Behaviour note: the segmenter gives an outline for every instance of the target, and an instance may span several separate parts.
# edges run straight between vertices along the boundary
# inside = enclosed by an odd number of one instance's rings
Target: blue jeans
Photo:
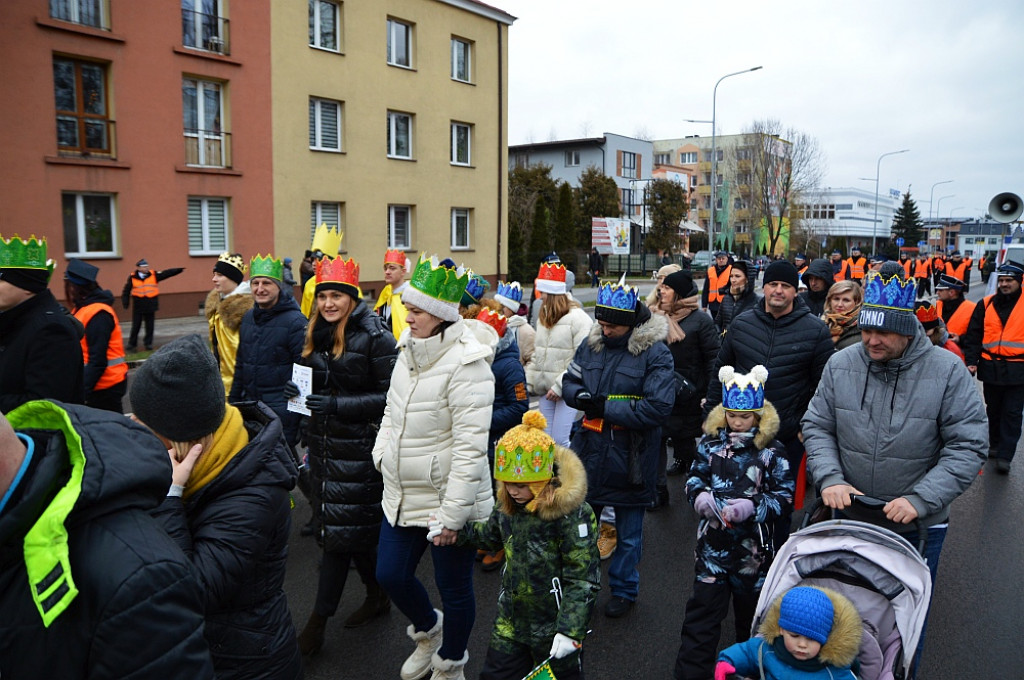
[[[418,563],[429,546],[434,569],[434,579],[441,598],[444,615],[442,645],[437,654],[442,658],[449,660],[462,660],[475,619],[476,609],[472,578],[476,551],[472,546],[434,546],[426,540],[427,529],[423,527],[392,527],[385,518],[381,525],[376,576],[378,583],[388,594],[394,604],[411,622],[418,633],[430,630],[437,623],[434,608],[422,583],[415,574]]]
[[[940,554],[947,533],[948,525],[928,527],[927,532],[927,541],[923,555],[928,565],[932,580],[932,593],[934,591]],[[921,635],[915,652],[909,680],[914,680],[919,666],[924,643],[928,619],[927,614],[922,627]],[[918,532],[915,531],[900,535],[907,539],[917,550],[919,537]]]
[[[637,599],[640,579],[638,565],[642,556],[643,522],[646,512],[645,507],[613,506],[615,511],[615,524],[617,535],[617,546],[610,559],[608,572],[611,594],[632,601]],[[596,516],[600,517],[604,506],[591,504]]]

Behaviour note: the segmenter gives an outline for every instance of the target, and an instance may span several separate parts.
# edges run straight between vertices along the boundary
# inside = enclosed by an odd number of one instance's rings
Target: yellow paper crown
[[[340,229],[336,227],[332,228],[328,227],[324,222],[316,229],[310,250],[316,251],[318,250],[327,255],[336,256],[340,251],[343,234]]]

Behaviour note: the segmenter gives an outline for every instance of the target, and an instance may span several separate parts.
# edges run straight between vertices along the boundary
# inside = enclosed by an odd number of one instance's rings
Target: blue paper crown
[[[887,279],[877,272],[869,272],[864,281],[864,305],[914,313],[916,294],[916,279],[901,280],[897,272]]]
[[[511,282],[499,282],[495,295],[496,297],[500,296],[517,303],[521,303],[522,297],[522,289],[520,284],[516,280]]]
[[[600,286],[598,293],[596,302],[597,306],[630,312],[634,312],[639,298],[639,294],[638,289],[620,282],[616,284],[604,283]]]
[[[473,304],[477,304],[489,287],[489,283],[479,275],[471,272],[470,277],[462,297],[462,305],[467,307]]]
[[[748,383],[742,386],[736,382],[727,385],[723,384],[723,408],[732,411],[758,411],[764,408],[764,388],[762,383]]]

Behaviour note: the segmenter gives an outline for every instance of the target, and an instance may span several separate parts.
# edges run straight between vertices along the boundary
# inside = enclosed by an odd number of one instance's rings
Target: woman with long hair
[[[345,622],[346,627],[356,627],[388,611],[390,600],[376,581],[377,548],[382,512],[383,481],[372,460],[373,443],[384,412],[386,397],[397,352],[393,336],[382,321],[360,298],[359,265],[350,259],[325,257],[316,264],[315,304],[306,333],[301,363],[312,368],[312,392],[304,401],[311,414],[304,423],[309,462],[316,537],[323,553],[314,610],[298,639],[302,654],[314,654],[323,646],[327,621],[337,610],[352,562],[368,591],[364,603]],[[285,393],[296,396],[299,388],[289,382]]]
[[[825,303],[823,317],[829,328],[836,351],[861,342],[861,333],[858,323],[858,317],[863,301],[863,290],[859,282],[852,280],[845,280],[833,284],[829,289]]]
[[[535,286],[542,292],[542,303],[538,318],[533,355],[526,366],[527,383],[532,394],[539,396],[539,409],[549,424],[546,431],[560,446],[568,447],[571,427],[578,413],[561,399],[562,377],[569,365],[578,346],[585,341],[593,324],[592,320],[574,300],[566,294],[566,269],[563,264],[545,264],[541,266]]]

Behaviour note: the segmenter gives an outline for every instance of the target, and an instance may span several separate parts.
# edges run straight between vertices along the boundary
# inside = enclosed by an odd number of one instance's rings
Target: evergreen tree
[[[677,182],[671,180],[659,179],[649,183],[646,199],[647,218],[650,225],[645,241],[645,251],[677,251],[679,243],[679,226],[689,210],[689,203],[685,189]]]
[[[593,217],[616,217],[620,215],[619,196],[619,190],[613,179],[602,172],[595,166],[590,166],[581,174],[579,187],[576,191],[577,204],[576,217],[578,221],[578,245],[580,249],[589,252],[592,245],[592,230],[591,221]]]
[[[529,246],[530,259],[535,264],[539,264],[547,254],[551,253],[551,239],[549,223],[549,211],[542,201],[537,201],[535,208],[534,216],[530,238]]]
[[[554,209],[557,187],[550,175],[551,166],[540,164],[522,168],[518,167],[509,172],[508,207],[508,261],[510,278],[525,283],[532,281],[536,273],[536,265],[529,250],[533,226],[538,206],[550,210]],[[544,236],[549,241],[551,236]]]
[[[508,280],[524,282],[532,279],[533,274],[530,270],[527,254],[527,232],[522,224],[514,224],[510,221],[508,228]]]
[[[915,246],[923,237],[923,224],[916,203],[911,197],[911,192],[909,188],[904,195],[902,204],[897,210],[894,216],[892,228],[893,237],[903,237],[905,246]]]
[[[573,268],[577,261],[578,233],[578,222],[575,218],[575,207],[572,189],[566,181],[560,184],[555,214],[554,227],[551,234],[553,247],[567,267]]]

